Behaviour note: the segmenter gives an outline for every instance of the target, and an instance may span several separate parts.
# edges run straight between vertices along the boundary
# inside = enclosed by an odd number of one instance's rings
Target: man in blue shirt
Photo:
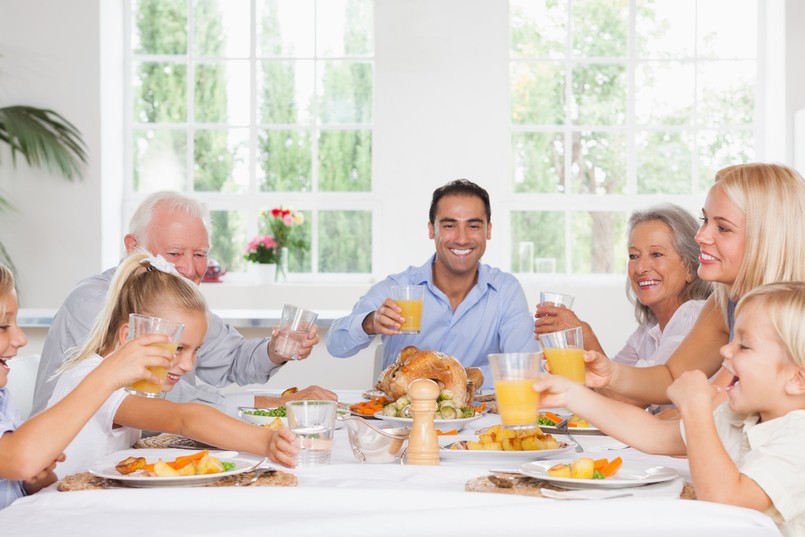
[[[383,343],[383,368],[392,363],[404,346],[413,345],[423,350],[435,350],[454,356],[466,367],[480,367],[485,375],[484,387],[491,387],[492,380],[487,357],[489,353],[537,351],[539,347],[533,335],[533,319],[522,287],[513,275],[480,263],[491,235],[491,211],[489,197],[485,189],[465,179],[459,179],[442,186],[434,192],[430,208],[428,229],[430,239],[434,240],[436,253],[425,264],[388,277],[372,287],[355,305],[350,315],[336,320],[328,331],[326,345],[330,355],[343,358],[351,356],[368,346],[376,335],[380,335]],[[422,318],[422,331],[418,334],[400,334],[399,329],[404,319],[400,314],[401,310],[389,296],[392,285],[422,285],[426,286]]]

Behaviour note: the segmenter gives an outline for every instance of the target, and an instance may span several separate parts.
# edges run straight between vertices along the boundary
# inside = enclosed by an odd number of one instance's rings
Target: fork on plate
[[[578,454],[584,452],[583,448],[580,444],[572,435],[569,430],[568,425],[568,418],[565,418],[560,422],[555,425],[556,430],[562,434],[567,435],[570,440],[576,444],[575,450]]]

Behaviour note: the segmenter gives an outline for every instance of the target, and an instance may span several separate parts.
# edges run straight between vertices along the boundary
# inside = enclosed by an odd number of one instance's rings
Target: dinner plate
[[[119,481],[128,486],[141,488],[152,487],[184,487],[205,485],[216,481],[221,478],[251,471],[267,460],[262,458],[239,454],[222,458],[221,461],[235,463],[235,468],[225,472],[214,474],[183,476],[159,477],[123,475],[118,472],[115,467],[119,462],[129,457],[144,457],[149,464],[161,459],[166,462],[174,460],[180,456],[187,456],[187,451],[180,449],[135,449],[115,452],[105,456],[99,460],[89,468],[89,472],[96,476]],[[216,456],[219,451],[210,451],[210,456]],[[226,452],[230,455],[235,452]]]
[[[489,463],[513,463],[533,461],[549,458],[573,450],[575,446],[564,442],[559,442],[560,448],[548,450],[511,451],[493,450],[450,450],[452,444],[464,440],[477,440],[477,436],[468,436],[463,438],[455,437],[440,437],[440,458],[446,460],[452,460],[468,462]]]
[[[458,431],[462,429],[468,424],[480,418],[482,414],[476,413],[474,417],[457,419],[434,419],[434,423],[436,428],[444,432],[454,430]],[[380,419],[399,426],[405,426],[410,427],[413,423],[413,418],[405,418],[389,416],[385,416],[382,411],[378,411],[374,415],[375,418]]]
[[[518,468],[522,474],[560,485],[565,488],[579,489],[592,488],[601,488],[608,489],[640,486],[672,480],[680,476],[675,470],[667,467],[636,462],[625,461],[615,474],[605,479],[584,479],[548,476],[547,470],[556,464],[569,463],[576,459],[564,459],[563,460],[537,461],[525,463]]]

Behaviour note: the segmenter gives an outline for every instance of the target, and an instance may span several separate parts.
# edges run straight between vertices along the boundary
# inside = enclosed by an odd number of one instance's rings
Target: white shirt
[[[6,387],[0,388],[0,436],[16,430],[21,424],[20,414],[17,408],[14,404]],[[0,510],[9,505],[18,498],[25,496],[25,492],[22,481],[15,480],[11,480],[0,478]]]
[[[705,303],[705,300],[689,300],[680,305],[667,324],[664,330],[661,330],[657,322],[641,325],[631,335],[624,346],[612,360],[636,367],[646,367],[665,363],[694,325]]]
[[[140,438],[141,430],[128,427],[113,428],[115,415],[122,401],[129,395],[122,388],[113,392],[68,446],[65,450],[66,461],[56,466],[55,472],[60,479],[71,474],[85,471],[102,456],[118,450],[130,448]],[[95,354],[76,364],[62,373],[59,377],[47,406],[50,407],[67,395],[104,359],[100,356]]]
[[[805,461],[802,448],[805,443],[805,410],[792,411],[782,417],[758,424],[759,415],[741,415],[733,412],[725,402],[714,410],[714,419],[717,432],[729,456],[736,464],[740,472],[757,483],[771,499],[773,506],[765,511],[779,526],[783,534],[789,537],[805,537]],[[680,422],[682,436],[685,441],[684,423]]]

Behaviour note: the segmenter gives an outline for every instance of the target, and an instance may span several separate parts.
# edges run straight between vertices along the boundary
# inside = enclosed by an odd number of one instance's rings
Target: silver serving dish
[[[410,430],[404,427],[396,428],[380,428],[357,416],[338,416],[336,420],[345,422],[352,451],[356,459],[362,463],[386,463],[398,461],[403,457]]]

